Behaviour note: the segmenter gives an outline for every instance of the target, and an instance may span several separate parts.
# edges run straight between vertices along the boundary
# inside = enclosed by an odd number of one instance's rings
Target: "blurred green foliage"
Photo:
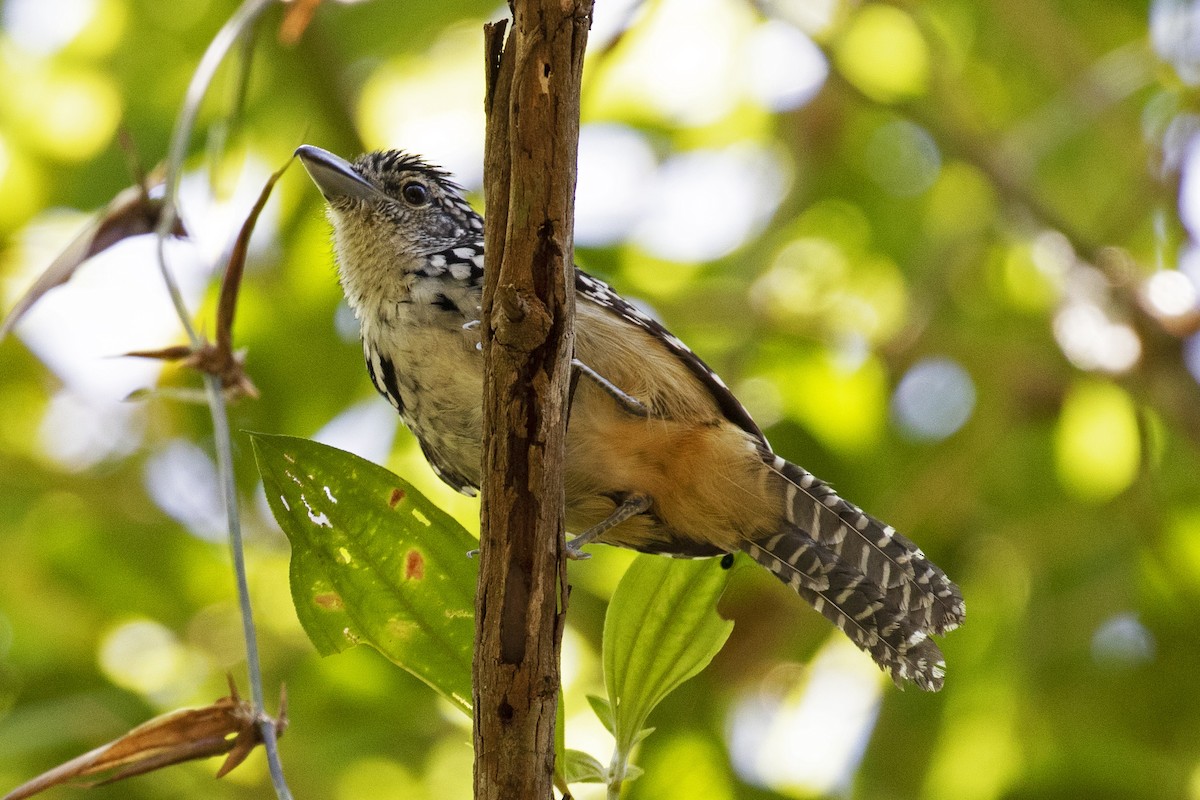
[[[792,0],[601,0],[585,77],[578,261],[654,311],[733,385],[779,450],[915,539],[965,590],[968,622],[943,641],[949,668],[942,694],[900,693],[762,570],[735,572],[721,609],[737,626],[713,664],[658,707],[626,797],[1089,798],[1200,798],[1200,708],[1190,687],[1200,666],[1200,412],[1195,200],[1188,200],[1200,60],[1186,35],[1198,12],[1185,0],[901,0],[886,3]],[[180,342],[149,249],[130,242],[97,259],[45,300],[0,348],[0,785],[6,789],[165,710],[222,696],[226,671],[242,679],[242,643],[214,485],[208,413],[163,394],[130,405],[119,401],[132,388],[194,388],[195,376],[108,356]],[[298,46],[276,42],[282,6],[260,22],[241,114],[233,115],[237,65],[226,67],[201,116],[209,136],[195,140],[182,207],[197,244],[172,251],[201,319],[213,318],[216,265],[267,172],[304,140],[344,154],[385,145],[423,151],[477,188],[482,148],[482,20],[499,12],[491,2],[324,3]],[[192,69],[235,3],[230,0],[5,0],[0,7],[0,293],[6,310],[84,221],[131,180],[114,135],[124,125],[148,165],[162,157]],[[403,671],[363,647],[320,659],[300,627],[288,593],[288,546],[266,509],[246,435],[234,437],[249,542],[250,573],[268,688],[287,683],[292,724],[282,742],[283,764],[298,798],[468,797],[471,737],[460,714]],[[323,438],[381,461],[471,528],[478,506],[439,484],[366,379],[354,324],[341,302],[318,195],[296,171],[285,176],[256,233],[234,338],[263,397],[233,408],[234,428]],[[571,564],[572,602],[564,655],[568,747],[603,755],[612,744],[582,698],[601,689],[600,636],[605,605],[631,555],[599,547],[593,560]],[[95,797],[268,797],[264,763],[259,755],[214,786],[211,764],[188,765],[90,793]]]

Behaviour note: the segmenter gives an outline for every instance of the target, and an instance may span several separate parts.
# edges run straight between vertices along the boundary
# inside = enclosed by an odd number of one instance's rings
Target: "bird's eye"
[[[402,189],[402,197],[410,204],[416,206],[424,205],[429,202],[430,196],[428,189],[423,185],[417,182],[408,182]]]

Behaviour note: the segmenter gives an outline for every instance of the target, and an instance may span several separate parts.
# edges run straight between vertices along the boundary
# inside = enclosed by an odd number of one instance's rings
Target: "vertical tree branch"
[[[488,81],[485,174],[487,269],[482,313],[485,372],[481,566],[477,596],[474,677],[475,797],[533,800],[552,797],[555,718],[559,685],[559,652],[566,601],[563,524],[565,430],[573,335],[573,218],[582,66],[592,0],[513,0],[513,27],[501,51],[505,25],[487,26]]]

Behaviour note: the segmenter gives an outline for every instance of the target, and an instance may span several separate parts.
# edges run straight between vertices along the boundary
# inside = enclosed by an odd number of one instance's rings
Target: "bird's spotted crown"
[[[450,173],[425,161],[419,157],[400,150],[366,152],[352,162],[353,167],[361,175],[389,195],[395,196],[402,189],[402,182],[406,174],[416,173],[437,184],[460,195],[463,191],[462,187],[452,181]]]
[[[400,198],[405,186],[414,179],[437,187],[441,196],[436,199],[450,214],[459,219],[467,231],[473,234],[477,233],[482,245],[483,220],[464,198],[464,189],[451,179],[450,173],[418,157],[399,150],[372,151],[362,155],[352,163],[353,169],[389,197]]]

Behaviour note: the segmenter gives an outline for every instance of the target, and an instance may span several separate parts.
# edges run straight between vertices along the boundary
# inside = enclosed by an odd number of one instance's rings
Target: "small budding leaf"
[[[465,554],[479,544],[461,525],[388,470],[344,451],[301,438],[252,433],[256,458],[271,510],[292,545],[290,580],[296,612],[311,641],[323,655],[339,652],[359,643],[368,644],[439,692],[466,713],[470,713],[474,596],[478,564]]]
[[[568,784],[583,783],[604,783],[606,779],[606,769],[596,758],[585,752],[568,748],[565,752],[565,779]]]
[[[610,705],[607,700],[595,695],[587,695],[587,700],[600,721],[609,732],[615,734],[612,710]]]

